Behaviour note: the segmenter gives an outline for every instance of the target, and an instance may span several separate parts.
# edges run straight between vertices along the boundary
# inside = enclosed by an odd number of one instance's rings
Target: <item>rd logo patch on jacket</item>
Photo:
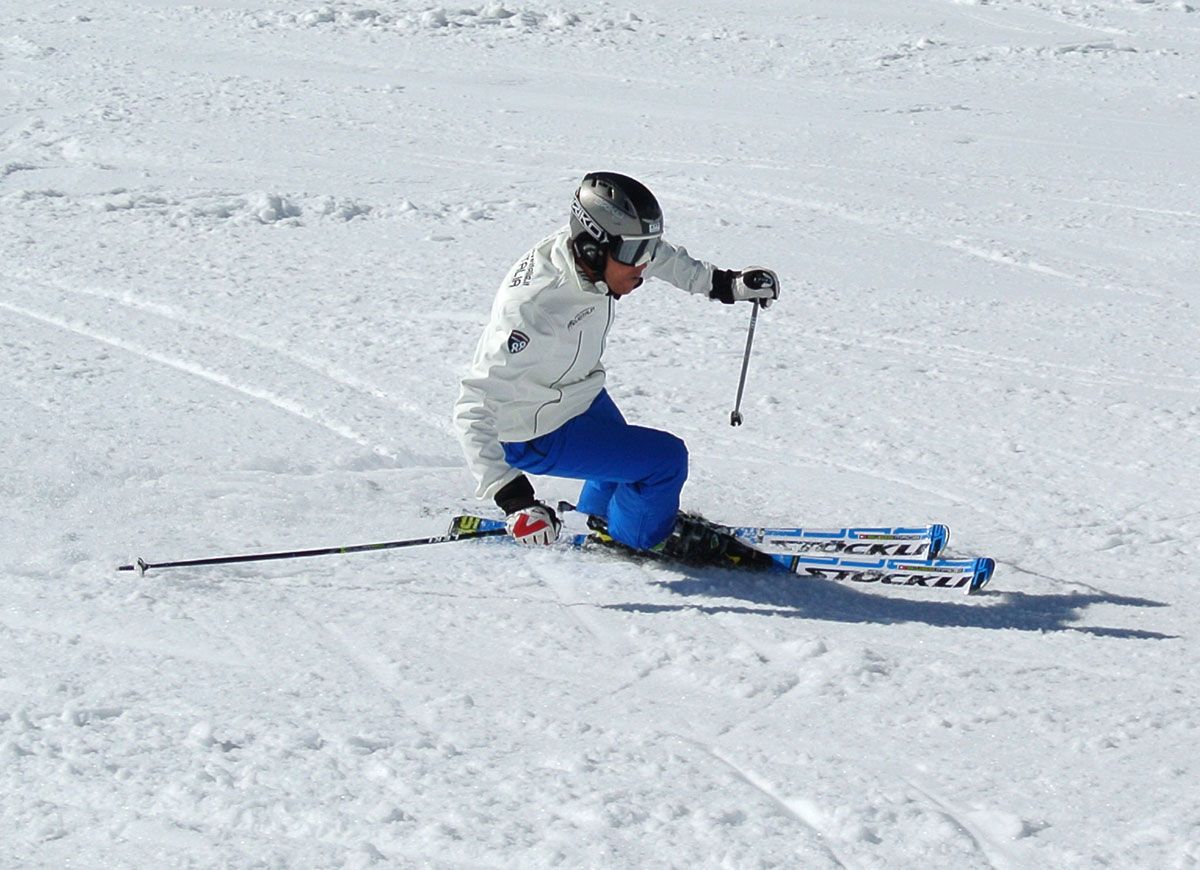
[[[530,341],[529,336],[518,330],[513,330],[507,340],[507,348],[510,353],[515,354],[521,352],[529,345]]]

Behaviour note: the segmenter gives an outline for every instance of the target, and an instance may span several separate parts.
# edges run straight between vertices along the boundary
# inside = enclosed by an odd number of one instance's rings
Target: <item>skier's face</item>
[[[612,294],[619,297],[628,294],[642,283],[642,273],[645,269],[647,264],[637,265],[627,265],[619,262],[610,256],[606,260],[603,279]]]

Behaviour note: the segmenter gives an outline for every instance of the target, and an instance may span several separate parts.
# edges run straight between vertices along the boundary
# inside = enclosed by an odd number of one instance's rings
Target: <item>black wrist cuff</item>
[[[531,506],[537,503],[533,487],[527,477],[522,474],[501,488],[494,497],[495,502],[507,515]]]
[[[712,289],[709,294],[709,298],[718,300],[725,304],[734,304],[733,291],[733,282],[740,273],[732,270],[714,269],[712,279]]]

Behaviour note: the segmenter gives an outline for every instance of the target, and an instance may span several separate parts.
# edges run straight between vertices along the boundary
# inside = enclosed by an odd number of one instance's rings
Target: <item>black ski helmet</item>
[[[586,174],[575,192],[570,222],[572,242],[576,255],[591,269],[601,272],[608,256],[625,265],[639,265],[649,262],[654,256],[662,236],[663,220],[659,203],[649,189],[633,178],[614,172],[594,172]]]

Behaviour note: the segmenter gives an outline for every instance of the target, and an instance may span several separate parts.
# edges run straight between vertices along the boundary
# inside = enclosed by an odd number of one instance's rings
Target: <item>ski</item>
[[[800,576],[841,582],[941,589],[960,589],[968,594],[980,591],[989,581],[994,571],[994,561],[986,558],[948,559],[881,556],[867,559],[846,555],[799,555],[791,553],[757,551],[752,559],[733,558],[715,563],[715,567],[742,568],[785,572]],[[454,517],[449,534],[476,535],[504,528],[504,521],[472,515]],[[610,538],[594,531],[567,535],[559,540],[562,545],[581,549],[603,547],[610,552],[630,552],[615,548]],[[917,533],[940,528],[931,526],[924,529],[847,529],[840,532],[889,533],[913,535],[904,539],[910,543],[923,540],[929,545],[935,537],[918,538]],[[735,538],[744,544],[751,543],[740,533],[758,531],[754,526],[731,529]],[[670,561],[669,557],[653,553],[639,554],[647,558]],[[773,529],[767,531],[802,531],[798,529]],[[782,535],[784,539],[800,535]],[[833,540],[856,540],[848,537]],[[820,537],[807,540],[820,541]]]
[[[994,560],[987,558],[947,559],[927,559],[883,558],[866,560],[835,556],[795,556],[783,554],[771,554],[772,559],[781,568],[795,575],[842,582],[942,589],[960,589],[969,594],[980,591],[990,580],[995,568]]]
[[[935,559],[945,548],[949,539],[949,528],[941,523],[920,527],[859,527],[823,530],[798,527],[730,527],[730,532],[739,539],[766,552],[799,555],[840,555],[862,557],[881,557],[915,559]]]

